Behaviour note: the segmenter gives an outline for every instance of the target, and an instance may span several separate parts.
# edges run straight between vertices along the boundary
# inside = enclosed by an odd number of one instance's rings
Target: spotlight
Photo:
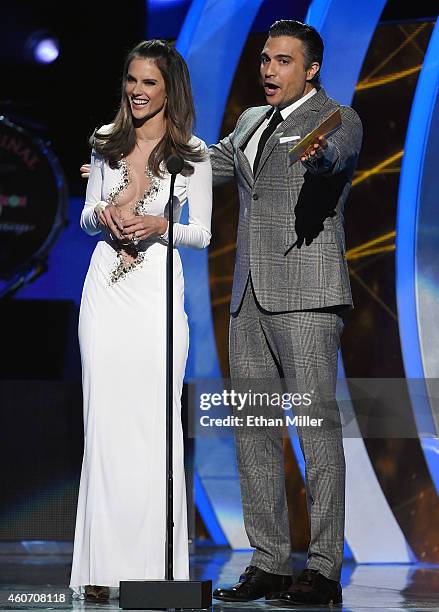
[[[59,49],[57,40],[53,38],[46,38],[37,43],[34,52],[35,60],[41,63],[50,63],[56,60],[59,54]]]
[[[44,30],[40,30],[30,35],[26,41],[25,46],[25,54],[28,61],[41,64],[48,64],[54,62],[58,57],[60,52],[59,45],[59,40],[49,32]]]

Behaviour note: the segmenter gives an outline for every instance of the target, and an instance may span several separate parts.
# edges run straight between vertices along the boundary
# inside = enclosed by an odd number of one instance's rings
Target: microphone
[[[177,174],[178,174],[183,170],[184,164],[184,160],[179,154],[171,154],[166,160],[166,167],[171,176],[169,197],[167,205],[168,215],[168,260],[172,258],[173,236],[173,227],[174,223],[173,214],[174,214],[173,207],[173,200],[174,188]]]
[[[184,165],[184,161],[182,157],[176,154],[171,154],[166,161],[166,167],[169,173],[173,175],[179,174],[182,170]]]

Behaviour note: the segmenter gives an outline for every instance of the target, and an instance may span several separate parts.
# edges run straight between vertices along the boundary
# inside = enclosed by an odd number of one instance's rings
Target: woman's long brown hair
[[[129,52],[126,58],[123,71],[121,104],[113,122],[111,132],[104,134],[95,131],[90,141],[95,150],[107,161],[111,168],[116,168],[120,159],[132,152],[136,145],[135,132],[131,110],[125,91],[125,87],[129,64],[135,58],[150,59],[154,60],[164,79],[167,98],[165,109],[166,133],[149,155],[148,168],[158,177],[162,177],[160,166],[172,153],[182,156],[185,162],[182,174],[189,175],[193,173],[193,167],[190,162],[197,162],[206,159],[206,153],[199,148],[189,144],[195,117],[194,105],[189,74],[185,61],[175,48],[162,40],[148,40],[140,43]]]

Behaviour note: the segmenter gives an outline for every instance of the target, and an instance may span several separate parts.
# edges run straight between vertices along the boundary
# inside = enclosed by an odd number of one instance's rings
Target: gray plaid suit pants
[[[231,380],[277,379],[282,378],[294,380],[298,393],[308,393],[312,389],[320,389],[319,396],[326,401],[318,402],[307,414],[324,417],[322,426],[318,429],[299,425],[297,429],[306,467],[306,491],[311,534],[308,552],[307,568],[319,570],[327,578],[339,581],[343,556],[344,538],[344,513],[345,465],[339,412],[335,397],[338,349],[343,323],[341,316],[332,311],[299,311],[280,313],[269,313],[261,309],[256,300],[250,279],[239,311],[231,316],[229,344]],[[291,573],[291,547],[285,486],[282,432],[278,427],[234,428],[245,526],[251,546],[255,549],[251,564],[271,573],[287,575]],[[301,409],[294,408],[295,415],[299,414]],[[332,416],[327,423],[328,409]]]

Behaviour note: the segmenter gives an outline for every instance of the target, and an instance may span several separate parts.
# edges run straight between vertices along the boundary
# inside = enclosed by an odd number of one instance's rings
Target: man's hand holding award
[[[333,113],[329,115],[326,119],[297,143],[289,149],[289,156],[291,164],[293,164],[300,159],[303,162],[309,161],[315,157],[319,157],[328,146],[327,137],[336,131],[341,125],[341,119],[340,110],[336,109]]]

